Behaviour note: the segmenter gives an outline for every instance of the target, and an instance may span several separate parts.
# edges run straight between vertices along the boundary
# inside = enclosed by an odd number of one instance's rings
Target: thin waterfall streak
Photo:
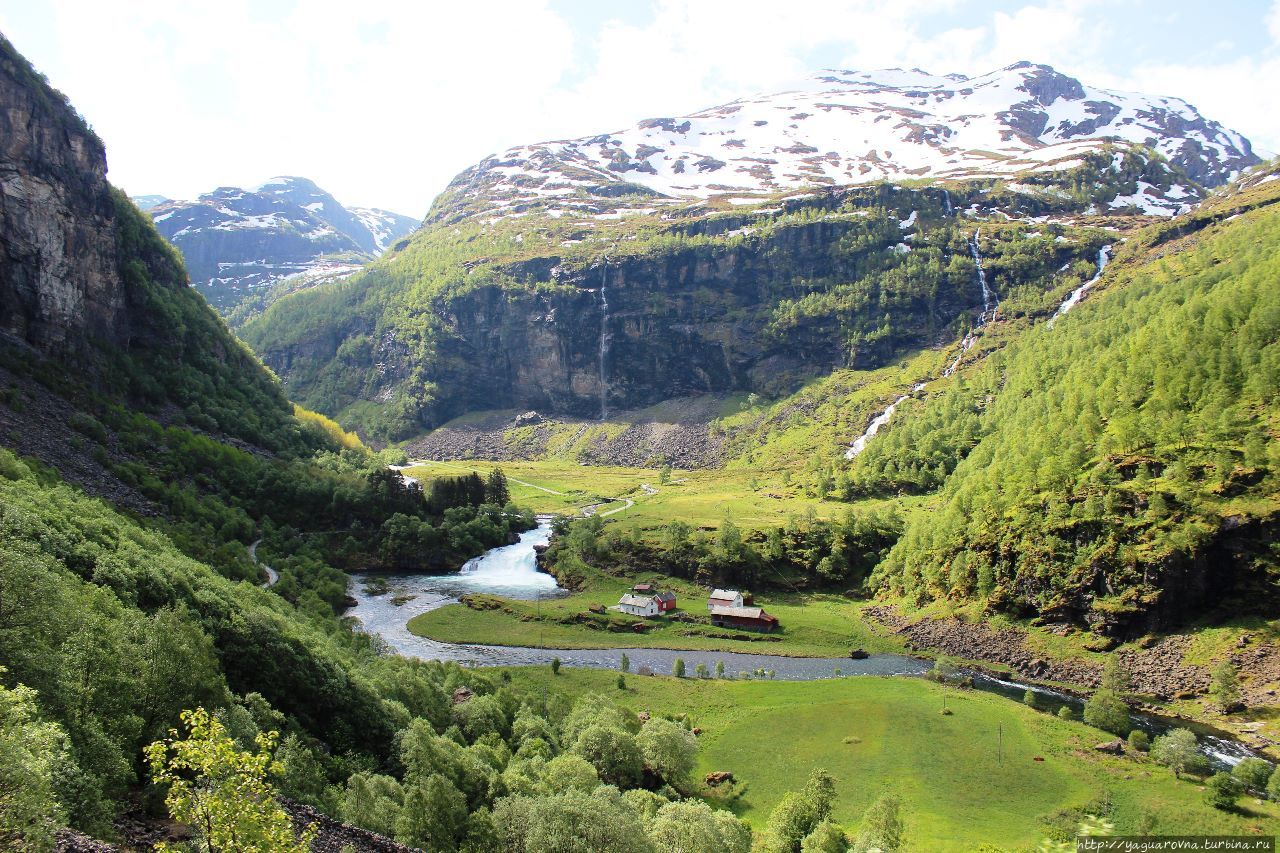
[[[1057,317],[1064,315],[1074,307],[1100,279],[1109,261],[1112,245],[1108,244],[1104,246],[1099,250],[1096,261],[1097,268],[1094,276],[1089,280],[1074,290],[1059,307],[1052,318],[1048,322],[1048,326],[1052,327]]]
[[[608,324],[607,279],[608,255],[603,260],[600,294],[601,314],[601,323],[599,339],[599,372],[600,394],[600,418],[603,422],[607,417],[607,397],[608,393],[607,374],[608,339]]]

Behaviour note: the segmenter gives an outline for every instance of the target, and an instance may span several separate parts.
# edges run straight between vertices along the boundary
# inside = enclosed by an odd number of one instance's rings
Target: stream
[[[409,657],[456,662],[465,666],[499,666],[548,664],[557,657],[564,666],[617,670],[623,653],[629,658],[632,673],[646,667],[656,674],[669,674],[676,658],[682,658],[690,675],[703,663],[711,673],[721,661],[728,676],[802,681],[853,676],[924,676],[932,667],[931,661],[905,655],[875,654],[859,661],[845,657],[813,658],[766,654],[637,648],[566,649],[447,643],[413,635],[406,623],[415,616],[458,602],[458,596],[470,593],[486,593],[524,601],[537,601],[568,596],[553,577],[537,570],[535,546],[547,544],[551,534],[550,519],[540,518],[539,526],[520,535],[519,543],[495,548],[467,562],[457,573],[442,575],[369,573],[353,575],[348,591],[358,604],[347,613],[359,621],[361,630],[381,637],[391,651]],[[1177,726],[1193,729],[1199,737],[1201,749],[1216,768],[1228,767],[1257,753],[1220,732],[1201,725],[1132,712],[1133,724],[1153,737]],[[962,672],[973,679],[973,688],[1021,702],[1027,689],[1036,693],[1039,707],[1052,714],[1066,704],[1079,715],[1084,700],[1049,688],[1024,684],[975,671]],[[1098,732],[1099,742],[1112,736]]]

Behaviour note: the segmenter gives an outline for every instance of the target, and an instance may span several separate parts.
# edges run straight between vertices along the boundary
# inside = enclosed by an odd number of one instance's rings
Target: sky
[[[382,207],[419,218],[458,171],[514,145],[615,131],[644,118],[679,115],[759,92],[775,91],[817,69],[921,68],[932,73],[981,74],[1024,59],[1053,66],[1093,86],[1183,97],[1207,116],[1245,134],[1265,155],[1280,151],[1280,0],[1121,0],[890,0],[469,0],[463,3],[414,0],[226,0],[176,3],[170,0],[0,0],[0,30],[76,106],[107,144],[110,179],[128,193],[193,198],[218,186],[253,186],[275,175],[308,176],[345,204]]]

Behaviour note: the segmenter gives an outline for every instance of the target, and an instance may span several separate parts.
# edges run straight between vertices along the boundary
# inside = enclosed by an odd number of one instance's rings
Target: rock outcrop
[[[103,144],[60,94],[0,35],[0,332],[48,354],[75,349],[86,337],[124,345],[130,334],[128,298],[117,271],[113,207]]]

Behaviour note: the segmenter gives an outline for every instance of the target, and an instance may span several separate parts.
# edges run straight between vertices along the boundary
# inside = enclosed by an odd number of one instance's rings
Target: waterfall
[[[988,285],[978,246],[980,231],[976,230],[969,243],[971,254],[976,264],[978,281],[981,287],[983,302],[983,314],[979,321],[979,327],[985,323],[989,311],[994,319],[994,309],[998,304],[998,299]]]
[[[847,450],[845,456],[845,460],[852,460],[864,450],[871,438],[875,436],[881,428],[890,421],[897,407],[914,393],[918,392],[924,389],[926,383],[922,382],[913,386],[910,393],[900,396],[881,413],[874,417],[864,432]]]
[[[953,215],[953,209],[949,191],[944,188],[944,195],[945,215],[949,217]]]
[[[1071,292],[1067,299],[1061,304],[1048,324],[1051,328],[1057,317],[1064,315],[1082,299],[1085,295],[1100,279],[1110,258],[1111,244],[1103,246],[1099,251],[1096,258],[1097,269],[1095,275],[1089,280]]]
[[[599,371],[600,393],[600,420],[605,420],[607,416],[607,397],[608,393],[607,374],[607,359],[609,342],[608,327],[609,316],[606,290],[608,255],[603,259],[601,288],[599,292],[601,312],[601,321],[599,339]]]

